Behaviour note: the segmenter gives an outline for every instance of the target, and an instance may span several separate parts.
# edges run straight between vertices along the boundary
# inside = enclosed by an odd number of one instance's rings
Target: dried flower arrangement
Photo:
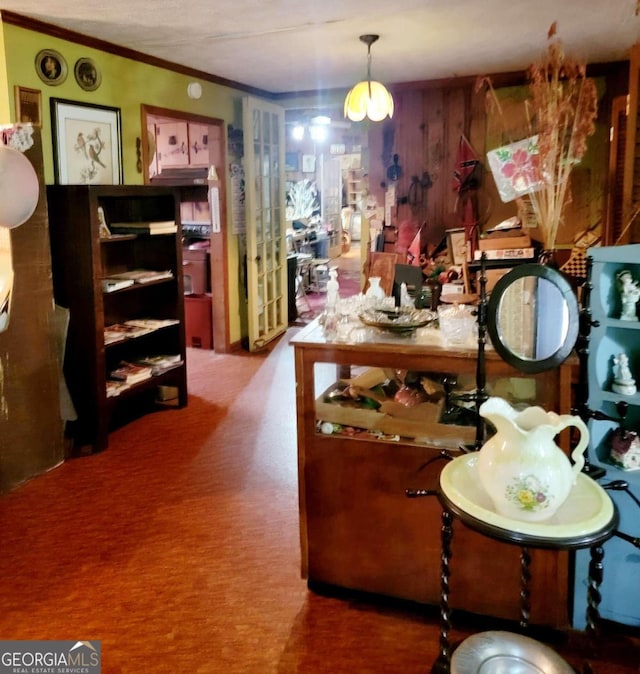
[[[289,185],[286,194],[287,220],[295,220],[309,218],[312,216],[314,210],[320,209],[319,195],[315,183],[305,179],[300,181],[294,182]]]
[[[555,40],[549,44],[545,58],[529,67],[527,75],[531,97],[524,102],[529,134],[527,148],[519,148],[501,168],[506,179],[529,187],[520,191],[517,200],[521,211],[533,213],[540,230],[544,249],[554,251],[558,230],[562,226],[564,209],[571,199],[569,183],[573,167],[580,162],[587,148],[587,138],[594,133],[597,113],[597,93],[594,81],[586,76],[586,65],[565,56],[561,41]],[[490,110],[504,118],[499,99],[490,79],[485,76],[477,80],[476,91],[486,88]],[[549,30],[548,39],[554,38],[556,31],[555,22]]]

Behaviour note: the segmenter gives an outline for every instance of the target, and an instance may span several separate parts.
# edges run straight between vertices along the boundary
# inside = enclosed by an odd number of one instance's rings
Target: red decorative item
[[[483,168],[477,154],[466,137],[461,134],[454,172],[453,189],[459,193],[456,208],[465,230],[465,242],[468,247],[471,259],[473,259],[476,247],[479,221],[478,190],[481,184]]]

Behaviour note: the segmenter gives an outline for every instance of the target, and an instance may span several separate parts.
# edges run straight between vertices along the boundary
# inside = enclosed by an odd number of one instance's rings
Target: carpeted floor
[[[288,340],[299,328],[293,328],[269,349],[257,354],[219,355],[207,350],[188,349],[189,404],[186,408],[162,410],[142,417],[113,432],[106,452],[71,460],[0,498],[0,639],[102,640],[103,674],[417,674],[428,673],[438,653],[437,609],[351,596],[333,597],[311,592],[300,575],[294,361]],[[598,674],[639,674],[640,644],[617,629],[591,661]],[[583,672],[584,654],[570,642],[558,650]],[[456,616],[452,637],[455,642],[484,625],[466,626]]]

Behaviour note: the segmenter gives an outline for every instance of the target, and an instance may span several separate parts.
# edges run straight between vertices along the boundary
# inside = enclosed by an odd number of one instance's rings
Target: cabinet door
[[[189,166],[194,167],[209,167],[209,146],[208,141],[209,129],[208,125],[204,124],[188,123],[189,149]]]
[[[166,168],[173,167],[186,167],[189,163],[189,145],[187,122],[173,122],[169,123],[162,123],[156,124],[156,141],[158,165],[160,171]]]

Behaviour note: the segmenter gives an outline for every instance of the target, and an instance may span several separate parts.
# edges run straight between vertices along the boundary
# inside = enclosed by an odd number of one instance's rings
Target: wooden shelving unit
[[[183,406],[187,404],[186,360],[179,200],[175,189],[153,186],[48,186],[47,191],[55,302],[69,310],[70,317],[64,364],[65,376],[78,419],[68,426],[77,451],[90,444],[96,452],[107,447],[109,430],[114,426],[155,407],[159,390],[175,392],[174,405]],[[161,374],[134,385],[114,397],[107,397],[107,383],[110,374],[121,361],[133,362],[141,358],[168,354],[181,356],[181,364]],[[103,209],[107,223],[176,220],[176,234],[131,235],[101,239],[98,212],[99,206]],[[175,323],[140,336],[105,345],[104,327],[141,318],[172,319]],[[172,277],[103,293],[102,278],[139,268],[154,270],[171,270]]]

